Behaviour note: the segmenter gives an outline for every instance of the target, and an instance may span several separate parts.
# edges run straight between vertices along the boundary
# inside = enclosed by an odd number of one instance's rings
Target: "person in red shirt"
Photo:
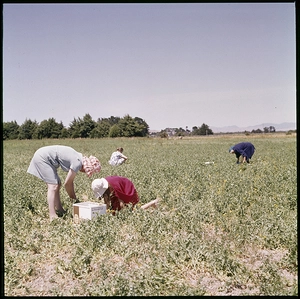
[[[136,189],[132,181],[125,177],[117,176],[109,176],[99,179],[95,179],[92,183],[92,189],[96,198],[98,199],[103,197],[104,201],[107,206],[107,209],[115,211],[119,211],[130,204],[134,207],[140,200]],[[158,203],[158,199],[154,200],[141,206],[142,209],[146,209],[152,206],[156,207]]]

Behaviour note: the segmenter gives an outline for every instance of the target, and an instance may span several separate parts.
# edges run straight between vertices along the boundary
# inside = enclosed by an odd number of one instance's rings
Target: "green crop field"
[[[258,295],[298,295],[297,216],[297,184],[296,135],[274,134],[208,136],[193,138],[171,139],[155,138],[128,138],[3,141],[3,153],[4,287],[4,296],[119,296]],[[65,216],[50,222],[46,196],[47,188],[45,183],[26,172],[34,152],[40,147],[52,144],[61,144],[70,146],[85,155],[94,155],[101,161],[102,171],[90,178],[79,172],[75,179],[75,189],[80,200],[94,201],[91,185],[93,179],[113,175],[125,176],[134,182],[141,200],[133,213],[127,208],[114,216],[109,213],[75,224],[72,215],[72,204],[63,186],[61,190],[62,203],[67,212]],[[251,141],[257,149],[249,165],[237,165],[235,156],[227,153],[230,146],[243,141]],[[119,146],[124,147],[124,154],[130,159],[123,165],[114,168],[108,164],[111,153]],[[143,210],[138,207],[158,197],[162,199],[157,209]],[[60,169],[59,173],[63,183],[67,174]],[[208,165],[204,162],[215,162]]]

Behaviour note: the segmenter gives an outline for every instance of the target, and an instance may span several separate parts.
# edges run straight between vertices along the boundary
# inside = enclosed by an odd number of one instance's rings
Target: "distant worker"
[[[95,156],[86,157],[69,146],[57,145],[52,145],[48,146],[42,147],[35,152],[28,168],[27,172],[37,177],[45,182],[48,188],[47,195],[48,207],[49,205],[50,221],[66,213],[62,206],[60,198],[61,179],[60,178],[57,171],[60,166],[63,171],[68,172],[64,183],[64,186],[69,196],[74,202],[78,202],[78,200],[75,193],[73,181],[78,171],[86,173],[89,178],[95,173],[100,172],[101,168],[99,160]]]
[[[252,157],[255,151],[255,148],[253,144],[249,142],[241,142],[243,143],[239,143],[231,147],[230,146],[229,153],[234,154],[236,155],[237,161],[236,163],[239,164],[240,162],[240,157],[242,157],[242,163],[246,163],[244,162],[250,163],[250,161],[249,161]]]
[[[117,166],[122,164],[128,159],[123,153],[123,149],[122,147],[118,147],[116,151],[112,153],[111,158],[110,156],[109,164],[113,166]]]
[[[125,177],[117,176],[109,176],[100,179],[96,179],[93,181],[91,186],[96,199],[103,198],[108,210],[112,210],[114,215],[116,210],[117,212],[130,204],[134,207],[140,200],[136,189],[132,181]],[[156,207],[158,203],[158,198],[148,203],[141,206],[142,209],[146,209],[150,207]]]

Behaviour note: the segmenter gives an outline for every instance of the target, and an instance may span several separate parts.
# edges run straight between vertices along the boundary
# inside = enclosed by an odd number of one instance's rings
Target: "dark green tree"
[[[115,138],[116,137],[120,137],[122,136],[122,132],[119,126],[117,125],[119,124],[114,124],[116,125],[111,126],[109,132],[109,137]]]
[[[262,130],[258,128],[259,129],[254,130],[254,129],[250,132],[252,133],[262,133]]]
[[[3,140],[8,140],[17,139],[19,134],[19,130],[20,126],[18,125],[16,121],[12,121],[10,122],[4,122],[3,125]]]
[[[147,123],[142,119],[138,117],[135,117],[134,120],[138,125],[138,129],[135,136],[137,136],[144,137],[149,135],[149,127]]]
[[[85,115],[82,120],[79,121],[80,130],[79,130],[81,139],[82,138],[85,138],[90,137],[90,134],[94,128],[95,128],[97,124],[96,123],[89,114],[85,114]]]
[[[197,126],[193,126],[192,129],[192,135],[197,135],[196,132],[197,134],[198,128]]]
[[[272,133],[276,132],[275,127],[273,126],[268,126],[270,127],[266,127],[262,130],[264,130],[264,133]]]
[[[142,137],[147,135],[148,130],[148,126],[146,122],[140,118],[136,117],[137,118],[133,118],[128,114],[119,120],[118,125],[121,131],[121,136],[126,137]]]
[[[64,127],[62,123],[63,122],[57,123],[56,120],[54,118],[50,118],[47,120],[43,120],[39,125],[36,132],[37,136],[38,139],[49,138],[58,138],[61,136],[62,130]]]
[[[127,115],[126,115],[119,121],[118,125],[121,131],[121,136],[126,137],[132,137],[134,136],[138,129],[138,125],[131,116]]]
[[[108,119],[98,119],[96,127],[92,130],[90,137],[93,138],[101,138],[108,137],[110,131],[111,125]]]
[[[36,139],[37,137],[37,133],[38,123],[35,121],[31,121],[30,119],[26,119],[24,123],[20,126],[19,131],[18,139]]]
[[[213,133],[213,132],[209,127],[207,124],[203,123],[201,127],[195,127],[195,126],[192,128],[193,132],[192,130],[192,135],[212,135]]]
[[[179,130],[177,127],[175,130],[175,136],[182,136],[186,135],[186,131],[182,128],[180,126]]]
[[[74,119],[70,124],[68,131],[69,132],[69,136],[72,138],[77,138],[81,137],[80,134],[80,122],[81,122],[80,118],[76,119],[75,117]]]
[[[111,126],[115,125],[113,124],[118,124],[121,118],[120,117],[110,116],[112,117],[105,119],[108,120]]]
[[[61,131],[60,138],[69,138],[70,136],[69,132],[67,128],[63,127]]]

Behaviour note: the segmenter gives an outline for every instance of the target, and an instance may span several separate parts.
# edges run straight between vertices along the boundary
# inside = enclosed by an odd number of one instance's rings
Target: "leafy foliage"
[[[57,123],[54,118],[50,118],[47,120],[45,120],[41,122],[38,126],[36,130],[36,132],[38,139],[47,138],[57,138],[61,137],[62,131],[64,127],[63,126],[62,121],[61,123]]]
[[[3,146],[3,196],[5,296],[186,296],[221,295],[298,296],[297,219],[297,183],[296,136],[276,133],[275,137],[259,135],[246,138],[256,146],[256,151],[249,165],[235,164],[235,159],[227,152],[230,145],[243,141],[242,136],[194,137],[180,139],[152,138],[115,138],[93,139],[83,142],[79,139],[52,140],[5,140]],[[79,173],[75,179],[75,189],[79,199],[95,201],[90,185],[94,178],[117,174],[129,178],[134,182],[141,200],[133,212],[126,208],[114,216],[109,213],[75,224],[72,217],[72,205],[65,190],[61,190],[62,204],[68,210],[66,215],[49,223],[45,183],[26,173],[32,155],[40,146],[58,143],[71,146],[86,155],[94,155],[100,159],[102,166],[101,173],[91,178]],[[112,151],[121,144],[129,158],[125,164],[116,168],[107,163]],[[139,206],[157,197],[161,199],[158,209],[141,210]],[[64,181],[66,174],[59,169],[59,175]],[[215,164],[204,164],[211,160]]]
[[[116,137],[146,137],[149,133],[149,126],[144,120],[138,117],[133,118],[127,114],[122,118],[118,117],[114,117],[99,119],[96,123],[88,113],[82,118],[74,118],[70,124],[69,128],[65,128],[61,122],[57,123],[53,117],[43,121],[39,124],[26,119],[24,123],[20,127],[15,121],[13,122],[3,123],[3,140],[14,139],[32,139],[55,138],[93,138]]]
[[[31,121],[30,119],[26,119],[24,123],[20,126],[19,131],[18,139],[36,139],[37,137],[37,133],[38,123],[35,121]]]
[[[19,130],[19,126],[16,121],[11,121],[13,122],[7,122],[3,123],[3,140],[13,139],[17,139],[18,138]]]
[[[212,135],[213,133],[213,132],[209,127],[207,124],[204,123],[200,126],[202,127],[196,127],[196,126],[192,128],[192,135]]]

